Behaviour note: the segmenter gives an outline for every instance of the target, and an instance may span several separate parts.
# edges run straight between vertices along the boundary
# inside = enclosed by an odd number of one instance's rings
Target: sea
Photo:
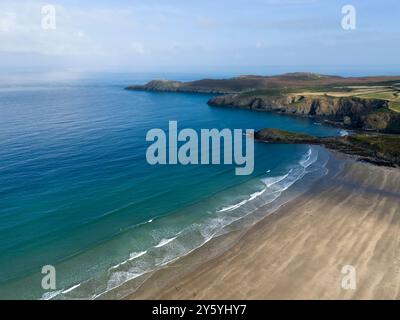
[[[169,121],[177,121],[179,129],[246,129],[277,128],[321,136],[334,136],[347,134],[342,130],[319,123],[313,119],[244,110],[207,106],[210,94],[142,92],[124,90],[127,85],[144,83],[158,76],[176,80],[193,80],[199,78],[193,74],[101,74],[69,79],[0,80],[0,299],[81,299],[122,298],[136,290],[134,280],[166,267],[216,237],[255,224],[262,216],[252,214],[262,207],[266,215],[275,211],[283,197],[293,197],[307,190],[315,180],[323,178],[327,173],[328,153],[321,148],[304,145],[277,145],[255,142],[255,171],[249,176],[235,175],[236,164],[204,165],[150,165],[146,160],[146,151],[150,144],[146,139],[147,132],[157,127],[168,131]],[[43,286],[46,266],[54,267],[56,282],[52,288]]]

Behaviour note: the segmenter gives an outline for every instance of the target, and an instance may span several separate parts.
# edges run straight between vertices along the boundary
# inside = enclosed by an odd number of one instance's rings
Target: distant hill
[[[245,75],[227,79],[204,79],[188,82],[184,82],[164,80],[154,80],[144,85],[136,85],[127,87],[128,90],[168,91],[171,92],[192,92],[215,93],[236,93],[246,91],[260,90],[267,89],[314,87],[335,86],[377,85],[392,85],[400,83],[400,76],[385,76],[363,77],[344,77],[302,72],[296,72],[279,75],[269,76]]]

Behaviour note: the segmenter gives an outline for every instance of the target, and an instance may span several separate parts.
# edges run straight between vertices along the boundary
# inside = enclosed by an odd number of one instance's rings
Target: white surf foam
[[[153,247],[158,248],[159,248],[164,246],[171,242],[177,238],[177,236],[174,237],[166,239],[162,239],[158,244]]]
[[[81,284],[80,283],[78,284],[73,286],[69,288],[64,290],[63,292],[62,290],[62,294],[64,294],[70,292],[79,287],[80,287]]]
[[[113,270],[119,268],[119,267],[124,265],[130,261],[131,261],[142,256],[147,253],[147,250],[139,252],[134,252],[130,254],[130,257],[126,260],[118,264],[111,267],[110,268],[109,270]]]
[[[131,261],[137,258],[138,258],[143,255],[147,253],[147,250],[139,252],[134,252],[130,254],[130,259],[129,257],[128,261]]]
[[[268,188],[277,183],[283,180],[289,176],[289,175],[292,171],[292,169],[286,174],[281,176],[265,178],[261,179],[261,180]]]
[[[44,293],[41,298],[43,300],[50,300],[62,293],[62,290],[56,290],[58,291],[53,291]]]
[[[253,200],[264,193],[266,190],[266,188],[258,192],[251,194],[249,198],[238,203],[221,209],[222,210],[218,210],[218,212],[222,212],[231,211],[236,209]]]

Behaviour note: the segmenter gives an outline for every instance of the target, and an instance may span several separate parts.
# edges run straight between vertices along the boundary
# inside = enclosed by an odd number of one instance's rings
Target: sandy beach
[[[211,242],[184,258],[180,262],[152,275],[129,299],[346,299],[400,299],[400,170],[375,166],[346,159],[345,167],[339,175],[320,180],[310,191],[284,205],[274,213],[244,232],[238,232],[234,235],[237,239],[229,249],[211,259],[204,259],[212,250],[215,243]],[[343,276],[342,268],[347,265],[354,267],[356,272],[356,289],[342,289]]]

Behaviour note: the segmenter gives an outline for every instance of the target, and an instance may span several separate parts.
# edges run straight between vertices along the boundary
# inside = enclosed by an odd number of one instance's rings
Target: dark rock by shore
[[[309,135],[276,129],[262,129],[255,133],[255,140],[271,143],[286,144],[301,144],[322,145],[329,149],[344,153],[355,157],[359,160],[381,165],[392,167],[400,167],[400,136],[396,135],[392,135],[372,133],[368,134],[367,133],[341,137],[316,137]]]

